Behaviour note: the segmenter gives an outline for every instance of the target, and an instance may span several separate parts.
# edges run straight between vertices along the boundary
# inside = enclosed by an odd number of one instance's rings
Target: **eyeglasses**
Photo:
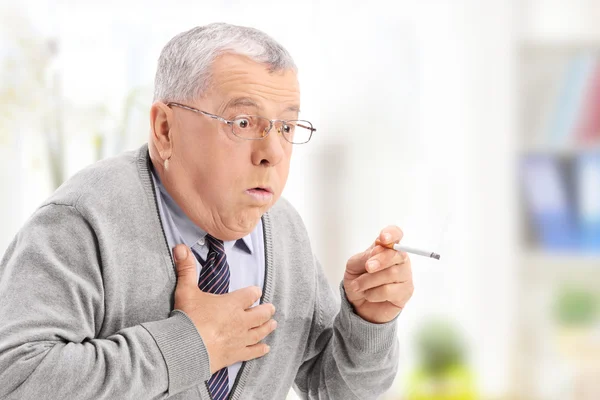
[[[217,120],[231,126],[233,135],[246,140],[261,140],[266,138],[269,134],[272,128],[276,127],[277,131],[283,136],[286,141],[293,144],[305,144],[311,139],[312,135],[316,130],[310,122],[305,120],[270,120],[264,117],[253,115],[241,115],[237,116],[232,120],[228,120],[222,117],[181,104],[173,102],[168,102],[167,107],[174,106],[201,114]]]

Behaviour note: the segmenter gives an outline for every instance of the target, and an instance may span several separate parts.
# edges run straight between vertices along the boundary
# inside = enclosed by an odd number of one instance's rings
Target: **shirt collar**
[[[152,174],[159,189],[162,200],[167,209],[185,244],[190,248],[196,244],[200,239],[204,239],[207,233],[190,220],[178,204],[174,200],[163,185],[158,175],[153,168],[151,168]],[[225,250],[230,250],[236,245],[253,255],[253,244],[251,234],[249,234],[240,239],[231,241],[224,241],[224,246]]]
[[[249,234],[238,240],[230,241],[224,241],[224,246],[226,250],[231,250],[231,248],[235,245],[244,250],[250,254],[253,254],[253,243],[251,238],[251,234]]]

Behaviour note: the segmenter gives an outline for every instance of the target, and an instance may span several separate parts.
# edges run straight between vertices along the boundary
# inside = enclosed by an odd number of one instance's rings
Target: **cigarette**
[[[418,255],[440,260],[440,255],[434,252],[422,250],[398,244],[384,244],[377,240],[376,243],[377,244],[390,249],[393,249],[400,252],[400,251]]]

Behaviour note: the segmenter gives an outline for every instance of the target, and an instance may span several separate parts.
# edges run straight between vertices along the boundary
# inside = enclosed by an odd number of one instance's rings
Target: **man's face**
[[[292,146],[273,128],[264,140],[245,140],[234,135],[230,125],[184,109],[172,107],[172,158],[167,173],[168,189],[189,217],[203,229],[221,239],[232,240],[245,236],[254,229],[260,218],[280,197],[288,177]],[[290,120],[297,119],[300,100],[299,87],[296,74],[292,71],[269,72],[266,65],[257,63],[240,55],[225,54],[216,59],[212,69],[212,85],[203,98],[190,106],[231,120],[238,115],[257,115],[272,119]]]

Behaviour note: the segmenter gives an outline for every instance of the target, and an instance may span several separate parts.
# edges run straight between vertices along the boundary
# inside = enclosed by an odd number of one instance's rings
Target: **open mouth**
[[[272,193],[272,191],[267,188],[257,187],[251,189],[249,190],[257,191],[265,193]]]
[[[253,187],[255,188],[248,189],[246,192],[254,198],[262,202],[266,201],[270,201],[272,199],[273,193],[271,189],[267,187]]]

